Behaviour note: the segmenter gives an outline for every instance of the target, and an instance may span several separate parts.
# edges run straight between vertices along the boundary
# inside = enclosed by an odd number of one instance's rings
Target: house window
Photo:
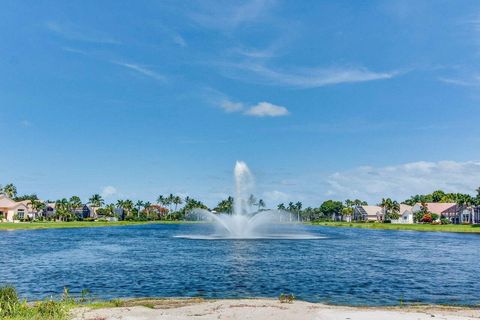
[[[24,220],[25,214],[25,213],[23,209],[21,209],[17,211],[17,215],[18,219],[22,220],[23,218]]]

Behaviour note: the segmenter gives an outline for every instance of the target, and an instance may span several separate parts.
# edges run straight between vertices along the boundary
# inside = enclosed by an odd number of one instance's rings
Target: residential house
[[[358,206],[354,207],[353,218],[354,221],[379,221],[379,222],[384,220],[384,211],[382,207],[378,206],[366,205],[361,205],[363,206]]]
[[[462,209],[458,204],[454,203],[429,203],[431,202],[425,204],[429,213],[437,214],[439,218],[445,218],[449,219],[453,223],[460,223],[460,213]],[[422,210],[422,203],[417,203],[413,207],[411,212],[416,213]]]
[[[13,200],[4,194],[0,194],[0,221],[3,220],[10,222],[12,222],[15,220],[22,220],[27,218],[28,214],[28,207],[22,202],[17,202]]]
[[[392,218],[391,223],[396,224],[413,224],[414,222],[414,215],[413,210],[412,212],[413,207],[405,204],[400,204],[399,217],[399,219],[393,219]]]

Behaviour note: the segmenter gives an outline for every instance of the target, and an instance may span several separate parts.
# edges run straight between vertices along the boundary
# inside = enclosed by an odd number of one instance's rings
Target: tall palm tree
[[[135,206],[137,209],[137,217],[139,217],[140,212],[144,205],[144,202],[140,200],[138,200],[135,205]]]
[[[113,216],[115,212],[115,205],[111,203],[107,205],[106,204],[105,210],[108,215],[109,216]]]
[[[177,208],[179,204],[180,206],[183,202],[181,198],[182,197],[176,196],[172,199],[174,200],[172,201],[175,206],[175,212],[177,212]]]
[[[266,205],[263,199],[259,199],[257,203],[258,207],[259,212],[263,207],[264,209]]]
[[[97,194],[94,194],[89,200],[89,202],[92,206],[93,207],[99,208],[103,206],[104,205],[104,201],[101,195]]]
[[[10,183],[6,185],[5,186],[3,189],[3,193],[9,197],[9,198],[13,198],[16,197],[17,193],[17,189],[16,188],[13,184]]]
[[[134,207],[133,201],[128,199],[124,201],[124,205],[123,207],[126,211],[128,216],[129,215],[130,215]]]

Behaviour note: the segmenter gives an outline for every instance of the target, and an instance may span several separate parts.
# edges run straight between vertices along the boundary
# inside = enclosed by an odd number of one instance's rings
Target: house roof
[[[17,208],[21,206],[25,207],[26,210],[28,206],[21,202],[16,202],[7,196],[2,194],[1,196],[0,194],[0,207],[9,209],[13,209]]]
[[[401,215],[405,213],[406,212],[411,211],[413,207],[405,204],[400,204],[400,210],[399,212]]]
[[[426,203],[427,207],[429,212],[437,214],[440,214],[452,209],[456,210],[457,204],[455,203]],[[421,206],[421,203],[417,203],[416,205]]]
[[[383,209],[379,206],[367,205],[362,205],[364,206],[360,206],[367,214],[368,215],[377,215],[378,213],[382,214],[383,213]]]

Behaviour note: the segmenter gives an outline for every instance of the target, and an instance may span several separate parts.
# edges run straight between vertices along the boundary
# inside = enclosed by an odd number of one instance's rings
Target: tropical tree
[[[184,202],[183,201],[181,197],[177,195],[173,197],[172,202],[175,206],[175,212],[177,212],[178,205],[180,205]]]
[[[9,197],[10,198],[15,198],[17,194],[17,189],[11,182],[3,187],[3,193]]]
[[[138,200],[135,204],[135,206],[137,210],[137,217],[139,217],[141,209],[144,207],[144,202],[140,200]]]
[[[101,195],[97,194],[94,194],[89,200],[89,202],[92,207],[99,208],[103,206],[104,205],[104,201]]]
[[[341,201],[329,200],[325,200],[321,205],[319,209],[320,212],[324,219],[333,219],[335,216],[340,215],[343,208],[343,204]]]
[[[228,198],[220,201],[214,209],[217,212],[227,213],[229,214],[233,213],[234,205],[234,201],[233,197],[229,196]]]
[[[284,203],[280,203],[282,204],[278,204],[277,207],[278,210],[285,211],[286,209],[286,207]]]
[[[253,194],[250,194],[250,195],[247,201],[249,206],[253,206],[257,204],[257,200]]]
[[[257,203],[258,209],[259,212],[261,209],[266,207],[266,205],[263,199],[259,199]]]

